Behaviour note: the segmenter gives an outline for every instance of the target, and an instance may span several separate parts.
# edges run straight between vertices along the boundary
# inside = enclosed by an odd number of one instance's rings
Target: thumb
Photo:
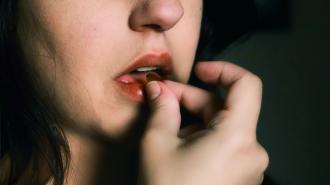
[[[181,118],[180,111],[179,101],[175,95],[164,83],[157,81],[152,81],[147,84],[145,88],[151,110],[151,114],[150,119],[147,126],[146,132],[155,131],[157,134],[169,137],[177,137],[180,127]]]

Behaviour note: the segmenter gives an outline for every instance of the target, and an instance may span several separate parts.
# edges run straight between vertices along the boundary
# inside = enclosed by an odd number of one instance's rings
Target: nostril
[[[163,30],[162,26],[155,24],[147,24],[145,25],[144,26],[144,27],[149,28],[151,29],[159,32],[164,31],[164,28]]]
[[[129,24],[132,30],[139,31],[143,31],[151,29],[158,32],[163,31],[169,30],[177,24],[184,14],[184,10],[182,5],[180,1],[176,0],[148,0],[147,3],[138,3],[136,7],[134,8],[132,13],[129,19]]]

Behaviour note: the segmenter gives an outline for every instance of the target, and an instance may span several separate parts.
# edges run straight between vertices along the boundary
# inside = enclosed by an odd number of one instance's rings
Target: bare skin
[[[137,175],[142,185],[195,185],[213,185],[220,184],[227,185],[259,184],[268,160],[267,154],[257,142],[255,132],[261,99],[261,82],[255,75],[235,65],[219,62],[199,64],[195,72],[205,82],[228,88],[229,93],[224,105],[214,105],[213,95],[208,92],[186,85],[191,72],[198,42],[202,16],[203,0],[59,0],[55,1],[45,0],[21,0],[18,30],[19,37],[26,60],[26,65],[42,96],[52,104],[60,114],[61,125],[68,140],[71,153],[71,162],[65,181],[65,185],[135,184]],[[157,82],[161,89],[159,97],[150,100],[151,115],[144,116],[150,120],[135,121],[141,114],[141,104],[130,100],[119,91],[114,81],[115,76],[130,64],[136,56],[147,52],[166,52],[172,54],[175,82],[166,81]],[[200,131],[192,126],[179,132],[180,120],[179,103],[190,111],[204,118],[206,126],[211,121],[212,125],[209,129]],[[136,127],[143,124],[147,125],[140,138]],[[147,93],[156,88],[153,82],[146,86]],[[133,162],[135,157],[140,157],[140,164]]]
[[[268,156],[266,152],[256,139],[256,127],[260,109],[262,92],[261,80],[253,74],[235,65],[224,62],[213,62],[211,63],[200,63],[195,70],[198,77],[205,82],[217,85],[228,90],[228,94],[221,109],[213,110],[214,95],[198,88],[169,81],[163,83],[154,81],[149,83],[146,88],[150,98],[150,102],[153,112],[141,145],[143,149],[141,162],[142,168],[141,184],[158,185],[176,184],[181,185],[220,185],[256,185],[262,183],[263,173],[268,164]],[[209,121],[202,124],[207,124],[207,129],[192,132],[183,138],[179,138],[180,118],[179,107],[180,103],[189,110]],[[203,110],[210,110],[215,115],[210,115]]]

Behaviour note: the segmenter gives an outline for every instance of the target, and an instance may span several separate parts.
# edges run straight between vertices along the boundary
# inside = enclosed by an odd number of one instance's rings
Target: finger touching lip
[[[173,68],[171,56],[167,52],[160,53],[150,52],[139,57],[124,70],[115,79],[116,83],[120,88],[121,93],[132,100],[136,102],[140,102],[144,100],[144,95],[143,88],[145,84],[153,78],[159,80],[172,79]],[[149,79],[147,78],[149,73]]]

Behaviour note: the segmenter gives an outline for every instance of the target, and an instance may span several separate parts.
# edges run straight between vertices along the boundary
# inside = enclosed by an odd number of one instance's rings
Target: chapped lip
[[[123,75],[131,73],[138,68],[145,67],[159,67],[161,71],[161,76],[165,78],[169,77],[173,72],[173,62],[171,57],[169,53],[165,52],[158,52],[160,53],[155,52],[151,52],[142,55],[138,57],[122,72],[116,77],[116,79]]]

